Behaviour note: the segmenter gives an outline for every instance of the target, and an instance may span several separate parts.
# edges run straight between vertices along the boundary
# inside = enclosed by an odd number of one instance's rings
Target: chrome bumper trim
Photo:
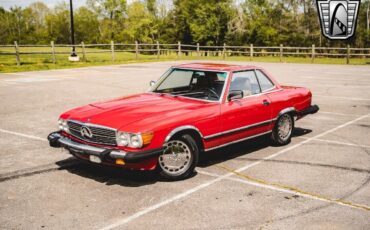
[[[66,147],[73,150],[74,151],[83,153],[87,153],[93,155],[100,156],[103,152],[108,150],[109,149],[82,144],[74,141],[69,138],[64,137],[60,137],[58,141],[63,147]],[[127,153],[123,151],[112,150],[109,154],[109,156],[115,159],[121,159],[125,157]]]

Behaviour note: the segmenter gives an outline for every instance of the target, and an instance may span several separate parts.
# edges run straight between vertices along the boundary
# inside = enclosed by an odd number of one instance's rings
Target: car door
[[[270,77],[260,69],[256,69],[255,71],[257,79],[260,85],[262,92],[267,96],[268,96],[271,101],[270,105],[271,109],[272,118],[277,118],[279,112],[286,108],[291,106],[292,102],[287,99],[287,95],[285,91],[283,91],[281,87],[277,85],[277,83],[272,81]]]
[[[243,91],[243,98],[231,101],[227,100],[225,103],[221,104],[221,132],[219,136],[219,141],[221,145],[249,137],[261,134],[271,130],[271,116],[270,101],[269,97],[265,95],[261,92],[261,88],[259,84],[254,70],[250,70],[246,71],[241,71],[233,73],[230,83],[229,92],[235,90],[239,90]]]

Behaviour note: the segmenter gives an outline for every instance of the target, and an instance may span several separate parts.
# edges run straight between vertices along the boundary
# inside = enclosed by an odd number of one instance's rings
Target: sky
[[[69,0],[0,0],[0,7],[2,7],[6,9],[8,9],[13,6],[19,6],[23,8],[26,7],[32,3],[37,1],[45,3],[49,8],[53,8],[57,3],[64,2],[68,2],[69,4]],[[76,8],[85,5],[86,0],[73,0],[73,7]]]

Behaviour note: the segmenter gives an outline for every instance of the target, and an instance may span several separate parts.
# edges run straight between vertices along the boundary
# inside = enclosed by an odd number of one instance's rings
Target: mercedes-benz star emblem
[[[92,132],[91,131],[88,127],[84,126],[82,126],[80,130],[81,136],[87,138],[92,138],[93,136]]]

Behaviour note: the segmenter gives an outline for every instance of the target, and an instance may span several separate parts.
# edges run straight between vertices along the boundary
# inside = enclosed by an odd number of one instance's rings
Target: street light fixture
[[[71,34],[71,42],[72,48],[71,55],[68,57],[69,61],[79,61],[79,58],[77,54],[75,49],[74,30],[74,26],[73,11],[73,7],[72,0],[70,0],[70,18]]]
[[[370,1],[366,2],[368,3],[367,12],[367,21],[366,19],[367,25],[367,41],[369,41],[369,30],[370,20],[369,16],[370,6]]]

